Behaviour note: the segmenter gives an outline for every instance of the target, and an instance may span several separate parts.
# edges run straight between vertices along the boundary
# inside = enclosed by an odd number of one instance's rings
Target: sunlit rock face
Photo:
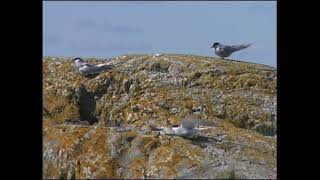
[[[111,59],[115,65],[111,70],[88,76],[82,75],[75,71],[72,64],[72,58],[43,58],[43,178],[66,178],[70,179],[93,178],[200,178],[214,179],[239,178],[245,179],[250,178],[259,179],[276,178],[277,154],[276,132],[277,126],[277,69],[259,64],[197,56],[172,54],[162,54],[161,56],[145,55],[127,55]],[[149,125],[168,127],[180,123],[182,118],[190,115],[202,119],[214,122],[215,126],[199,133],[197,137],[187,139],[182,137],[162,135],[152,129]],[[100,59],[88,59],[91,64],[103,63]]]

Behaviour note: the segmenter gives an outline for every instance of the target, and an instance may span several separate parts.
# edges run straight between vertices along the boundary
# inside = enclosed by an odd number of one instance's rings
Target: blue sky
[[[206,56],[215,56],[210,46],[215,41],[226,44],[254,43],[248,49],[234,53],[230,58],[269,65],[276,67],[276,1],[224,1],[180,2],[176,1],[160,2],[155,1],[151,2],[111,2],[105,1],[87,2],[83,1],[73,2],[57,1],[53,2],[45,1],[43,5],[43,56],[70,56],[106,58],[131,53],[173,53],[190,54]]]

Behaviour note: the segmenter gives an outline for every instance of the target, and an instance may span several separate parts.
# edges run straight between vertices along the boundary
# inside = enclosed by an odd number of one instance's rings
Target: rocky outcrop
[[[276,178],[276,126],[277,122],[276,99],[276,69],[263,65],[198,56],[166,54],[160,56],[136,55],[129,55],[111,59],[115,64],[114,68],[94,76],[82,76],[74,71],[71,58],[44,58],[43,63],[43,178],[187,178]],[[169,126],[180,122],[183,117],[191,114],[215,123],[216,127],[204,131],[198,137],[191,139],[161,135],[151,129],[149,125]],[[103,60],[89,59],[89,63],[98,63]]]

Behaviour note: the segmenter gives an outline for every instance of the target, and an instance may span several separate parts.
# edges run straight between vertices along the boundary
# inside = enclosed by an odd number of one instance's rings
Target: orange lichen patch
[[[176,177],[178,169],[184,168],[190,168],[195,166],[199,166],[201,159],[204,159],[204,155],[200,147],[194,146],[185,142],[189,142],[181,138],[174,138],[169,145],[163,145],[156,149],[153,155],[151,160],[153,163],[151,169],[152,174],[159,175],[164,173],[166,176],[161,178]]]
[[[157,148],[155,153],[157,154],[157,157],[163,157],[161,158],[157,158],[157,159],[154,165],[157,171],[152,173],[157,174],[161,172],[159,171],[165,171],[166,176],[161,178],[167,178],[173,176],[175,176],[177,172],[176,171],[174,167],[174,161],[172,160],[173,158],[176,160],[180,160],[179,156],[174,154],[174,151],[171,149],[165,146],[164,146]]]
[[[204,76],[201,82],[204,86],[208,88],[212,88],[217,86],[216,79],[217,81],[218,77],[213,76],[215,77],[209,76]]]
[[[147,161],[145,157],[139,157],[137,158],[131,162],[129,166],[128,171],[130,171],[130,177],[128,178],[132,178],[134,179],[139,178],[143,178],[144,176],[144,170],[147,163]]]
[[[168,120],[167,121],[171,124],[169,125],[174,125],[182,123],[181,122],[181,118],[180,118],[176,116],[172,116],[168,117]]]
[[[124,117],[128,122],[129,124],[134,122],[142,118],[140,116],[139,113],[133,113],[130,111],[124,111]]]
[[[61,130],[66,132],[64,134],[61,141],[62,143],[62,148],[67,149],[69,149],[76,141],[77,140],[83,137],[89,130],[89,128],[85,127],[80,127],[75,130],[69,131],[65,129],[63,129]]]
[[[56,122],[58,124],[62,123],[64,120],[69,119],[79,119],[80,117],[79,110],[75,105],[71,103],[69,98],[68,97],[60,96],[55,94],[49,93],[45,93],[43,98],[43,102],[44,106],[49,113],[49,115],[48,115],[51,120]]]
[[[133,139],[137,136],[137,132],[133,131],[129,131],[124,133],[124,137],[127,139]]]
[[[107,178],[114,178],[115,176],[114,168],[113,163],[112,161],[103,157],[101,159],[97,160],[90,160],[87,158],[95,158],[94,156],[84,157],[83,156],[80,158],[84,159],[81,161],[81,165],[79,173],[76,175],[76,179],[85,178],[86,178],[85,172],[89,172],[92,174],[92,178],[106,177]]]
[[[47,61],[43,61],[42,65],[42,69],[44,77],[45,78],[48,72],[48,66],[49,62]]]
[[[48,166],[44,169],[42,170],[46,172],[44,173],[52,176],[50,177],[58,177],[60,173],[60,170],[58,166],[56,166],[53,164],[49,162],[50,163],[46,163],[47,165]]]
[[[42,125],[43,131],[45,128],[49,128],[51,124],[49,120],[49,118],[45,117],[44,117],[42,121]]]
[[[56,127],[52,125],[47,125],[50,123],[44,123],[43,126],[43,136],[48,140],[46,141],[56,140],[61,141],[64,135],[61,133],[66,130],[64,129],[66,128],[60,127]]]
[[[78,108],[73,105],[69,104],[70,105],[65,106],[63,111],[60,113],[55,115],[53,118],[54,119],[57,121],[62,122],[67,119],[80,119],[80,116]]]
[[[191,145],[190,142],[182,138],[176,138],[171,141],[170,146],[174,149],[180,154],[185,154],[186,156],[187,157],[193,159],[191,160],[195,160],[197,156],[198,157],[202,157],[203,155],[202,149],[198,146]]]
[[[168,95],[168,89],[163,87],[158,88],[156,90],[156,94],[157,98],[161,98],[159,99],[163,98],[166,98]]]
[[[195,101],[190,97],[185,97],[183,100],[184,104],[183,102],[185,108],[189,109],[190,111],[194,105],[196,102],[197,101]]]
[[[144,123],[141,119],[139,119],[135,121],[134,122],[133,124],[137,127],[141,127],[145,124]]]
[[[72,71],[72,67],[73,68],[69,63],[62,63],[61,68],[60,66],[61,70],[68,71]]]
[[[146,153],[150,152],[150,151],[158,146],[159,142],[158,138],[152,137],[154,136],[142,136],[142,140],[141,138],[142,143],[139,148],[142,153]]]
[[[81,173],[79,174],[79,178],[84,178],[85,176],[84,172],[90,170],[93,176],[93,178],[102,177],[106,177],[110,178],[114,177],[114,163],[109,154],[108,145],[106,141],[106,130],[103,128],[97,128],[95,132],[94,132],[90,135],[89,139],[86,139],[82,145],[80,150],[81,152],[78,158],[79,159],[81,159],[81,164],[80,168]]]
[[[97,128],[95,132],[92,134],[88,140],[84,142],[83,146],[84,148],[83,150],[87,152],[92,152],[99,153],[103,154],[107,152],[108,149],[106,145],[106,129],[102,128]]]
[[[54,96],[46,95],[44,100],[45,100],[47,106],[45,107],[51,112],[61,112],[65,106],[69,104],[68,100],[65,98],[58,96]]]
[[[260,156],[263,157],[266,155],[262,154],[266,151],[271,151],[269,152],[275,151],[276,145],[276,139],[264,136],[254,131],[235,127],[232,123],[226,122],[222,122],[224,123],[219,123],[219,127],[218,125],[213,131],[217,134],[226,134],[227,138],[225,139],[226,143],[221,145],[224,146],[232,146],[233,143],[240,142],[247,142],[245,143],[239,143],[246,149],[253,149],[258,150]],[[261,142],[263,144],[257,144],[257,142]],[[264,146],[268,144],[268,147]],[[273,150],[269,149],[272,148]]]

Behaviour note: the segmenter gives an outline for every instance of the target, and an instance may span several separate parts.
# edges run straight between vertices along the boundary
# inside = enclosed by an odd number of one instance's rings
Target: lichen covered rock
[[[277,121],[276,102],[276,69],[263,65],[197,56],[169,54],[159,56],[137,55],[128,55],[111,60],[116,64],[114,68],[93,76],[82,76],[74,71],[71,58],[44,58],[43,66],[43,178],[50,178],[190,178],[276,178],[276,128]],[[195,115],[200,118],[215,122],[216,126],[212,129],[208,129],[195,139],[188,139],[160,135],[149,127],[150,125],[163,126],[168,126],[179,123],[184,116]],[[102,61],[98,59],[89,59],[89,63],[98,63]]]

